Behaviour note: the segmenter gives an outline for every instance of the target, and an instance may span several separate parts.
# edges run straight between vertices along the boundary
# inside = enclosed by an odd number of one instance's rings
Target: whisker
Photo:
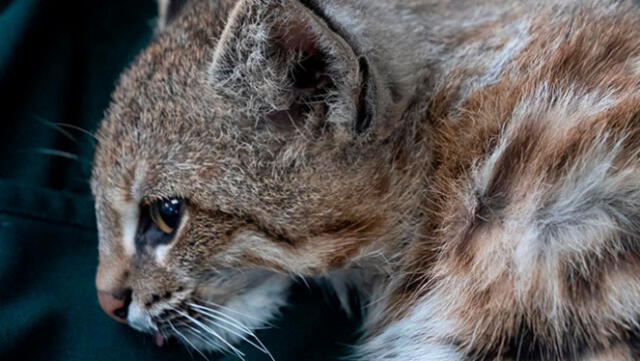
[[[274,325],[270,323],[260,319],[254,316],[249,315],[236,310],[230,308],[219,304],[212,301],[206,300],[199,298],[195,298],[199,301],[217,308],[222,309],[227,311],[252,320],[267,324],[271,327]]]
[[[275,361],[272,355],[266,347],[252,331],[245,327],[231,322],[221,318],[220,317],[202,310],[193,310],[206,317],[212,321],[216,322],[216,326],[221,328],[226,331],[241,338],[241,339],[262,352],[269,356],[271,360]],[[238,329],[247,333],[249,337],[254,338],[258,343],[251,341],[248,337],[228,328],[224,326],[219,324],[218,322],[222,322],[227,324]],[[196,304],[191,306],[197,306]]]
[[[36,115],[33,117],[42,123],[42,124],[55,130],[67,138],[76,143],[78,143],[78,140],[71,134],[60,126],[60,124],[52,121],[50,121],[42,117]]]
[[[198,312],[198,309],[202,310],[205,312],[211,312],[212,314],[205,314],[215,318],[217,320],[228,324],[247,333],[251,337],[257,342],[259,346],[256,345],[245,337],[237,335],[247,342],[253,346],[257,349],[263,352],[268,355],[271,359],[275,361],[272,355],[268,349],[254,332],[254,331],[245,326],[238,320],[231,316],[219,311],[203,305],[199,305],[194,303],[189,303],[193,310],[194,306],[195,307],[194,311]],[[229,330],[225,327],[222,327],[231,333],[236,334],[236,333]],[[215,314],[219,316],[212,315]],[[221,327],[220,325],[217,326]]]
[[[206,344],[209,344],[213,341],[211,339],[206,337],[207,335],[202,333],[201,331],[196,328],[189,325],[186,329],[187,332],[197,338],[201,341]],[[221,350],[220,352],[226,356],[232,355],[230,354],[232,353],[228,350]]]
[[[226,319],[222,319],[225,323],[230,324],[239,329],[249,333],[253,332],[247,327],[243,325],[237,320],[219,311],[201,305],[190,303],[188,305],[203,311],[212,313],[211,317],[212,316],[217,315]]]
[[[248,343],[257,349],[265,353],[268,353],[268,351],[258,345],[246,337],[246,336],[239,333],[225,326],[219,324],[217,321],[223,321],[223,320],[216,317],[216,316],[204,314],[200,312],[200,314],[208,320],[213,321],[215,322],[215,326],[220,328],[230,333],[239,337],[244,341]],[[251,335],[249,336],[253,336],[255,335]]]
[[[309,291],[311,288],[307,280],[304,276],[299,274],[295,274],[294,277],[302,281]]]
[[[244,355],[241,351],[232,345],[222,337],[216,332],[198,320],[191,316],[186,313],[176,309],[175,311],[179,314],[183,316],[190,320],[195,324],[202,328],[205,331],[212,335],[218,339],[233,351],[240,359],[245,360]]]
[[[191,323],[183,321],[182,321],[177,325],[181,325],[184,326],[189,333],[197,338],[206,344],[210,344],[212,343],[212,339],[206,334],[205,334],[197,328],[192,325]],[[226,355],[230,355],[233,353],[232,352],[226,349],[221,349],[220,352]]]
[[[59,150],[44,148],[36,148],[31,150],[32,151],[37,154],[42,155],[50,156],[59,157],[67,159],[78,162],[84,165],[90,166],[91,162],[80,157],[72,153]]]
[[[210,361],[209,358],[204,355],[198,348],[194,346],[192,342],[174,326],[170,320],[168,322],[169,325],[176,334],[177,336],[181,337],[184,341],[188,343],[188,345],[201,355],[204,358],[208,361]],[[191,357],[193,358],[192,354]]]
[[[98,140],[95,134],[81,127],[72,124],[64,123],[56,123],[59,127],[72,129],[80,132],[90,137],[92,140],[94,144],[98,142]]]
[[[80,158],[76,155],[69,152],[62,151],[53,149],[43,148],[37,148],[33,150],[37,153],[47,155],[56,156],[65,158],[76,161],[80,161]]]

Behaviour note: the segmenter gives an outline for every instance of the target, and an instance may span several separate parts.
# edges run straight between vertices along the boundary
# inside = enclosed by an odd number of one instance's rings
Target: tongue
[[[164,345],[165,341],[164,337],[159,333],[156,333],[155,337],[155,341],[158,347],[162,347]]]

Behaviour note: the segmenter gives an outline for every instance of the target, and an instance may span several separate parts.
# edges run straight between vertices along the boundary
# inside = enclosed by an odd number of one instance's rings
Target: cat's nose
[[[127,323],[127,318],[128,310],[132,297],[132,291],[128,289],[115,294],[98,290],[98,298],[101,308],[112,318],[121,323]]]

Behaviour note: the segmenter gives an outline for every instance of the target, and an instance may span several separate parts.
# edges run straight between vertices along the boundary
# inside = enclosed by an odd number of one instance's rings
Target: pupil
[[[182,208],[182,200],[174,198],[173,199],[169,199],[162,202],[160,208],[160,214],[164,222],[170,227],[175,229],[177,226],[180,219]]]

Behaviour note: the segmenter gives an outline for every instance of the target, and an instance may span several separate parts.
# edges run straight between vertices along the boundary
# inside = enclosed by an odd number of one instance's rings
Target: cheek
[[[190,210],[185,218],[183,226],[180,230],[168,253],[168,258],[170,258],[172,263],[181,265],[185,268],[189,266],[208,267],[215,266],[220,257],[217,256],[228,254],[232,242],[231,235],[239,229],[247,227],[246,222],[228,215],[217,212],[206,212],[198,209],[194,210]]]
[[[284,237],[272,232],[265,231],[252,222],[221,212],[211,212],[193,207],[188,211],[189,217],[171,249],[166,251],[167,267],[180,270],[185,275],[196,278],[221,270],[243,268],[257,268],[270,270],[282,273],[296,273],[309,275],[324,272],[328,266],[327,259],[330,255],[322,251],[322,247],[314,247],[314,244],[304,243],[297,244]],[[330,253],[336,249],[331,247]]]

